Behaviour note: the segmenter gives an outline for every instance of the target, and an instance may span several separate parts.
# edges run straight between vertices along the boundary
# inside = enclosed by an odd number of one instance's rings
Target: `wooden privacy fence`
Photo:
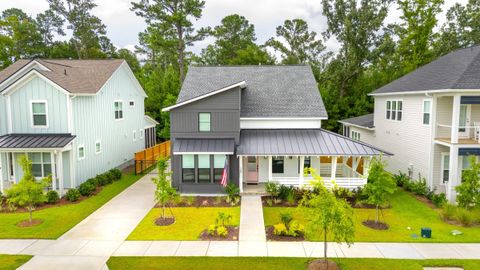
[[[155,165],[160,157],[170,157],[170,148],[171,144],[169,140],[164,142],[156,145],[152,147],[139,152],[135,153],[135,173],[138,174],[142,173],[146,170]]]

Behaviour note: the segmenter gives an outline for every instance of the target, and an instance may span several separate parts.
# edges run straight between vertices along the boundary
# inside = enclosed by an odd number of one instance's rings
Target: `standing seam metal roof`
[[[68,134],[10,134],[8,135],[0,136],[0,149],[4,148],[13,149],[24,149],[47,148],[63,148],[75,138],[75,136]]]
[[[237,155],[293,155],[352,156],[393,155],[387,152],[368,144],[358,141],[321,129],[295,129],[297,130],[285,129],[280,130],[276,129],[260,129],[256,130],[241,130],[240,143],[237,147]]]
[[[173,145],[173,154],[182,153],[234,153],[235,147],[234,139],[175,139]]]

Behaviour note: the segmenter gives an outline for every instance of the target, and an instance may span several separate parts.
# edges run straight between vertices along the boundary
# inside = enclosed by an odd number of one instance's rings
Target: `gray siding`
[[[224,92],[190,104],[174,109],[170,112],[171,124],[171,138],[234,138],[238,144],[240,131],[240,88]],[[211,112],[211,132],[198,132],[198,112]]]
[[[7,134],[7,113],[6,104],[6,100],[4,96],[0,94],[0,136],[3,135]]]

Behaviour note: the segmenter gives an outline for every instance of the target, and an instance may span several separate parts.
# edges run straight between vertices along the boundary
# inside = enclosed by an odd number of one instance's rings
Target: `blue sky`
[[[285,19],[301,18],[307,21],[311,29],[319,33],[323,32],[326,27],[326,22],[322,15],[322,11],[320,1],[308,0],[207,0],[202,19],[194,23],[196,27],[217,25],[223,17],[236,13],[244,16],[255,25],[259,44],[274,36],[276,26],[281,25]],[[94,10],[94,14],[101,18],[106,25],[108,36],[117,47],[124,47],[131,48],[138,43],[138,33],[144,30],[145,26],[144,21],[129,10],[132,0],[97,0],[98,7]],[[30,15],[34,15],[48,8],[47,2],[43,0],[0,0],[0,10],[14,7],[21,8]],[[392,4],[387,23],[398,21],[399,12],[396,6]],[[191,50],[197,53],[211,41],[207,39],[196,44]],[[336,40],[329,40],[326,44],[329,50],[335,51],[338,47]],[[464,4],[468,0],[446,1],[444,10],[457,2]],[[443,12],[438,18],[441,24],[445,21],[445,15]]]

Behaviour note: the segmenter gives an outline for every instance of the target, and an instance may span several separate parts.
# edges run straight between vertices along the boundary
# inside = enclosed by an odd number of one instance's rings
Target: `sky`
[[[278,25],[282,25],[285,19],[300,18],[308,22],[310,29],[320,34],[326,29],[326,20],[322,15],[322,9],[320,0],[205,0],[206,4],[201,19],[195,22],[195,27],[212,26],[218,25],[223,17],[236,13],[244,16],[255,25],[258,43],[261,44],[275,35],[275,29]],[[100,18],[107,27],[107,34],[116,47],[132,49],[138,44],[138,33],[144,30],[146,25],[142,18],[136,16],[130,9],[132,0],[97,0],[98,7],[93,10],[94,14]],[[24,10],[27,14],[34,16],[48,8],[48,3],[44,0],[0,0],[0,10],[15,7]],[[438,18],[440,26],[445,22],[445,11],[457,2],[463,4],[469,0],[445,0],[444,11]],[[395,5],[392,5],[386,23],[399,22],[400,12]],[[198,54],[211,40],[207,39],[196,44],[189,49]],[[326,42],[327,50],[336,51],[340,45],[332,38]]]

